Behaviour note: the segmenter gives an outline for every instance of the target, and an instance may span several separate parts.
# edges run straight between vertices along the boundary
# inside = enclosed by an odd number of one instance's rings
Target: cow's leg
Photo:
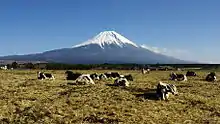
[[[165,94],[166,93],[162,92],[162,100],[165,100]]]
[[[166,93],[165,98],[165,100],[168,100],[169,97],[169,93]]]

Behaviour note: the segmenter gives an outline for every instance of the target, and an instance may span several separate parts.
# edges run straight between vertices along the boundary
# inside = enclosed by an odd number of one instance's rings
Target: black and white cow
[[[111,76],[111,72],[107,72],[103,74],[106,75],[107,78],[110,78]]]
[[[100,74],[99,77],[100,80],[106,80],[107,78],[108,77],[104,74]]]
[[[208,82],[212,81],[216,81],[217,80],[215,72],[210,72],[206,77],[206,81],[210,81]]]
[[[146,69],[146,71],[143,67],[142,72],[142,74],[150,73],[150,69]]]
[[[0,67],[1,70],[7,70],[9,68],[7,66],[4,66]]]
[[[47,79],[53,79],[54,81],[55,77],[50,73],[38,72],[38,79],[42,80]]]
[[[178,94],[176,86],[172,84],[167,84],[160,81],[157,86],[157,88],[156,93],[158,98],[164,100],[168,100],[168,98],[170,94],[177,95]]]
[[[90,76],[90,74],[84,74],[80,75],[76,80],[75,83],[78,85],[84,85],[95,84],[93,80]]]
[[[94,74],[90,74],[90,77],[94,80],[99,80],[100,79],[98,74],[96,73],[92,73]]]
[[[79,73],[75,73],[71,71],[67,71],[65,72],[66,76],[66,79],[69,80],[75,80],[80,76],[83,74]]]
[[[182,74],[177,74],[173,72],[171,72],[170,76],[170,80],[181,81],[187,81],[187,79],[186,75]]]
[[[196,73],[192,71],[187,71],[186,76],[196,76]]]
[[[104,73],[107,77],[108,78],[115,78],[120,77],[120,74],[117,72],[108,72]]]
[[[115,78],[120,77],[120,74],[117,72],[111,72],[111,77]]]
[[[129,83],[127,79],[123,77],[121,77],[117,78],[114,82],[114,85],[117,86],[121,86],[128,87],[129,85]]]
[[[124,75],[125,78],[129,81],[133,81],[133,78],[131,74],[127,74],[129,75]]]

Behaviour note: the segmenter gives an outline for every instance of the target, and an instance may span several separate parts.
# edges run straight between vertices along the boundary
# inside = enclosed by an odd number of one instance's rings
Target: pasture
[[[65,80],[65,71],[44,71],[53,73],[56,79],[57,80],[37,80],[37,70],[0,70],[0,122],[3,123],[46,123],[66,124],[75,123],[121,123],[132,124],[136,123],[159,124],[184,124],[207,123],[215,124],[220,122],[220,86],[219,81],[215,82],[215,83],[203,81],[208,72],[209,71],[196,71],[198,75],[197,77],[188,77],[188,82],[176,82],[168,80],[170,72],[168,71],[153,71],[148,74],[142,75],[140,71],[117,71],[121,74],[132,74],[134,79],[130,87],[126,88],[111,86],[113,84],[113,80],[100,81],[95,81],[96,85],[83,85],[79,86],[66,84],[71,81]],[[166,83],[176,84],[179,95],[177,96],[171,96],[168,101],[164,101],[156,100],[155,95],[155,91],[157,84],[160,80]],[[110,70],[95,71],[93,70],[78,70],[73,72],[92,73],[102,73]],[[185,71],[178,72],[185,74]],[[217,80],[220,78],[217,75]]]

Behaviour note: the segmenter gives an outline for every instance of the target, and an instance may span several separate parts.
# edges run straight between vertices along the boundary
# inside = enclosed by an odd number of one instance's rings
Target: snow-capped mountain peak
[[[113,44],[118,46],[121,47],[122,47],[127,44],[131,45],[135,47],[138,47],[138,45],[137,45],[123,36],[114,31],[103,31],[105,32],[101,32],[96,36],[91,39],[90,39],[87,41],[77,45],[73,46],[73,48],[78,47],[84,46],[92,44],[98,44],[101,48],[105,49],[104,48],[105,45],[109,45]]]

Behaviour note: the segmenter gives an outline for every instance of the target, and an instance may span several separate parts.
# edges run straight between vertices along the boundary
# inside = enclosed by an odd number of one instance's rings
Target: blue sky
[[[165,54],[188,60],[195,60],[200,61],[220,63],[220,57],[217,56],[220,52],[220,15],[220,1],[218,0],[135,0],[6,0],[2,0],[0,3],[0,40],[1,44],[0,55],[23,54],[41,52],[57,48],[70,47],[85,41],[98,34],[99,32],[107,30],[114,30],[137,44],[145,44],[145,46],[153,50],[161,52]]]

